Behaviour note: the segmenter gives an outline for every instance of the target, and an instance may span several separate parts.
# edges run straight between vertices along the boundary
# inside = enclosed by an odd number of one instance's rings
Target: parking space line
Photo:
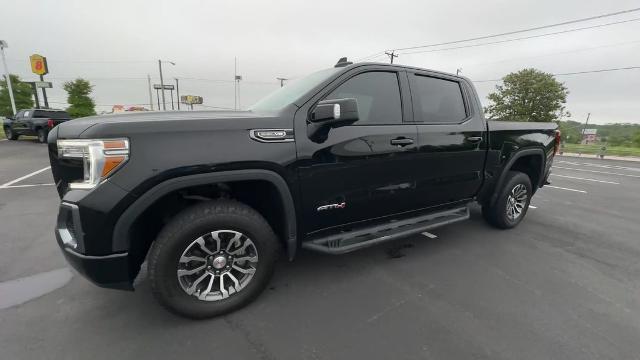
[[[0,188],[2,189],[21,188],[33,187],[44,186],[53,186],[56,184],[52,183],[42,183],[38,184],[30,184],[16,185],[12,185]]]
[[[433,234],[429,232],[422,232],[421,234],[427,237],[432,239],[437,238],[437,235]]]
[[[572,179],[589,181],[603,183],[611,184],[616,185],[620,185],[620,183],[611,181],[607,181],[594,179],[577,177],[563,175],[555,174],[550,174],[553,176],[567,178]]]
[[[607,174],[611,175],[624,176],[638,178],[640,178],[640,175],[635,175],[619,173],[610,172],[593,170],[583,169],[572,168],[557,166],[553,166],[553,168],[570,170],[587,172],[596,173]]]
[[[16,183],[21,181],[50,169],[50,166],[45,167],[45,168],[38,170],[26,175],[8,182],[4,184],[0,185],[0,189],[7,188]]]
[[[640,168],[629,167],[616,165],[595,164],[591,163],[578,163],[574,162],[564,161],[558,161],[558,162],[572,165],[593,167],[621,170],[640,171]]]
[[[586,191],[582,190],[567,188],[555,186],[550,185],[546,185],[545,188],[551,188],[563,190],[576,192],[583,193],[587,193]]]
[[[533,209],[537,209],[537,206],[529,205],[529,208]]]

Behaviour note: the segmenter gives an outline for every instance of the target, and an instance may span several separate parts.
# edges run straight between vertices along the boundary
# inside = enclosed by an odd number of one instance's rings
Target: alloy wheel
[[[507,217],[512,221],[518,218],[523,212],[526,205],[528,195],[526,186],[523,184],[517,184],[511,191],[507,198],[507,202],[506,211]]]
[[[204,301],[218,301],[229,297],[245,288],[250,282],[256,271],[258,263],[258,254],[256,246],[250,238],[243,233],[233,230],[218,230],[199,237],[188,245],[179,260],[177,270],[177,279],[183,291]]]

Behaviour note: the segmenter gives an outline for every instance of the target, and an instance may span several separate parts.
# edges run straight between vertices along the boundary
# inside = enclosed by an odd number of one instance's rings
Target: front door
[[[390,215],[411,210],[416,207],[415,194],[415,167],[413,163],[417,155],[417,133],[415,124],[406,122],[410,107],[407,79],[403,71],[389,71],[387,66],[386,71],[352,72],[336,81],[315,101],[330,99],[355,98],[358,102],[359,120],[352,125],[330,129],[326,140],[318,142],[311,141],[306,135],[308,113],[302,109],[296,114],[296,139],[299,163],[298,172],[302,202],[303,224],[306,234],[321,230],[342,225],[353,225],[364,220],[377,219]]]

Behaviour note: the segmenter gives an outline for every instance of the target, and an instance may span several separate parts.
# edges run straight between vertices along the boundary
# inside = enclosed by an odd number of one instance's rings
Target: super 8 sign
[[[44,75],[48,74],[48,70],[46,58],[42,56],[37,54],[34,54],[30,56],[30,60],[32,72],[38,75]]]

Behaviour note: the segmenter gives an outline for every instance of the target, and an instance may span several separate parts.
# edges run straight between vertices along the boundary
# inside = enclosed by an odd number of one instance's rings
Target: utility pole
[[[390,63],[393,64],[394,62],[394,58],[400,56],[395,54],[395,50],[390,51],[392,52],[385,51],[385,54],[390,57]]]
[[[17,111],[16,110],[15,101],[13,93],[10,75],[7,65],[4,50],[4,48],[7,48],[8,46],[7,42],[3,40],[0,40],[0,54],[1,52],[4,68],[5,74],[5,78],[10,97],[11,104],[13,113],[13,115],[15,115]]]
[[[173,89],[170,89],[171,106],[171,109],[174,110],[175,110],[174,105],[173,93]]]
[[[590,113],[588,113],[587,120],[586,118],[585,124],[582,131],[582,136],[581,143],[584,138],[585,131],[589,121],[590,117]]]
[[[153,111],[154,109],[154,107],[152,93],[151,79],[149,73],[147,76],[148,84],[149,102],[150,106],[150,110]]]
[[[178,78],[175,78],[176,85],[177,103],[177,109],[180,110],[180,99],[179,86],[179,82]]]
[[[162,61],[160,60],[158,60],[159,68],[159,72],[161,88],[162,100],[162,104],[163,110],[166,110],[165,95],[164,90],[164,86],[162,70]]]
[[[282,88],[284,84],[284,80],[285,81],[289,80],[287,78],[277,77],[276,79],[280,81],[280,85]]]
[[[237,88],[238,84],[237,77],[237,57],[234,57],[234,110],[237,110]]]

